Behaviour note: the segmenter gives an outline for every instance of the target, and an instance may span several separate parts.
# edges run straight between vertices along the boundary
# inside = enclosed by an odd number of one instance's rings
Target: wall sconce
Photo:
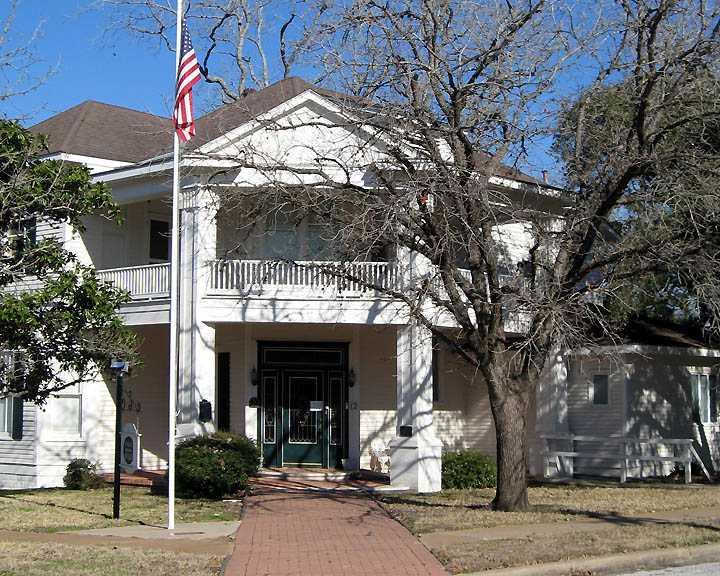
[[[254,387],[258,385],[258,374],[257,370],[254,366],[251,372],[251,383]]]
[[[349,379],[348,383],[350,388],[354,387],[355,383],[355,374],[354,369],[351,368],[349,374]]]

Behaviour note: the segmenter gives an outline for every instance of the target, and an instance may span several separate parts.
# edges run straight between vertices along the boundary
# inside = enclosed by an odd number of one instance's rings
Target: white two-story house
[[[249,147],[286,162],[303,162],[304,142],[328,153],[349,149],[347,141],[358,137],[346,128],[338,108],[324,91],[294,77],[245,96],[241,101],[198,119],[195,145],[208,155],[186,154],[181,198],[179,348],[177,435],[181,437],[226,429],[258,440],[266,467],[362,468],[390,472],[392,484],[430,492],[440,488],[440,458],[443,450],[473,449],[494,457],[495,435],[486,388],[481,378],[410,320],[402,304],[361,284],[345,281],[302,262],[322,257],[322,224],[309,219],[292,226],[278,218],[240,239],[236,215],[206,179],[223,166],[201,158],[236,155]],[[172,167],[172,128],[168,119],[94,102],[85,102],[32,128],[50,135],[50,156],[88,164],[96,179],[109,185],[126,221],[120,227],[99,217],[88,218],[83,234],[66,227],[37,233],[60,235],[65,245],[106,279],[131,292],[132,299],[120,312],[139,337],[144,365],[127,379],[124,420],[136,424],[141,435],[141,467],[151,470],[167,466],[169,345],[169,274]],[[0,435],[0,471],[3,487],[29,487],[60,484],[68,460],[78,456],[99,462],[101,470],[113,470],[115,398],[113,382],[98,379],[51,399],[44,410],[25,403],[20,433]],[[559,353],[550,364],[528,415],[528,461],[533,474],[546,472],[546,444],[537,434],[572,435],[574,401],[588,412],[579,422],[606,421],[611,410],[620,423],[607,434],[628,434],[629,390],[608,364],[592,364],[587,356]],[[392,250],[386,259],[353,263],[355,276],[400,289],[419,272],[413,254]],[[540,181],[514,171],[498,184],[540,198],[549,210],[562,210],[561,201]],[[532,242],[518,225],[497,230],[511,262],[523,262]],[[710,350],[685,354],[679,364],[711,377],[718,354]],[[268,185],[260,173],[239,169],[225,173],[222,186]],[[368,166],[383,153],[363,143],[353,178],[362,183]],[[6,401],[6,429],[11,427],[10,401]],[[600,473],[613,473],[618,464],[610,462]],[[684,389],[700,386],[688,376]],[[558,462],[551,473],[568,471]],[[209,417],[199,406],[210,402]],[[708,430],[715,433],[708,408]],[[672,433],[690,435],[685,427]],[[584,392],[601,387],[595,395]]]

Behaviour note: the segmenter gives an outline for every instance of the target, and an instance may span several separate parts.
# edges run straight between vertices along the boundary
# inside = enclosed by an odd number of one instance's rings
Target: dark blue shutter
[[[12,409],[12,425],[11,436],[13,440],[21,440],[23,436],[23,400],[20,398],[9,398],[6,400],[11,401]]]

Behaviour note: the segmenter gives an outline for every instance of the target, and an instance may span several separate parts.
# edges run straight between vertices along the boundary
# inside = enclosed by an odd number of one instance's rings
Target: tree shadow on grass
[[[51,502],[43,502],[22,497],[22,494],[27,491],[18,490],[4,491],[0,492],[0,502],[4,498],[15,501],[29,504],[34,506],[52,508],[82,513],[91,516],[112,520],[112,514],[104,513],[68,505]],[[123,516],[120,520],[143,526],[147,526],[158,527],[153,524]]]

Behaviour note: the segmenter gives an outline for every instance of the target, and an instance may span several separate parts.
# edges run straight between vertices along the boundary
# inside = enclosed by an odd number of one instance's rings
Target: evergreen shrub
[[[63,482],[66,488],[74,490],[86,490],[100,488],[105,484],[103,477],[96,472],[96,465],[91,463],[88,459],[78,458],[70,461],[66,469],[66,474],[63,478]]]
[[[248,479],[257,475],[260,459],[260,452],[255,442],[242,435],[219,431],[210,435],[193,437],[182,442],[176,447],[175,463],[177,492],[180,496],[190,498],[219,498],[226,494],[232,494],[244,488]]]
[[[492,459],[477,452],[469,450],[456,452],[446,453],[442,455],[442,488],[447,489],[451,488],[460,489],[496,487],[497,469]]]

